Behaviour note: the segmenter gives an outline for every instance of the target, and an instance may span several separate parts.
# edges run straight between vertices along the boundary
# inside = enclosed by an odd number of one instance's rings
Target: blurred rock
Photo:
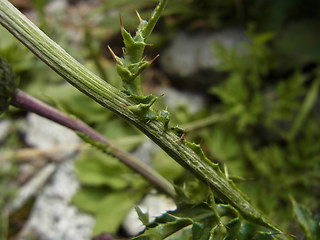
[[[21,240],[25,236],[31,233],[35,233],[39,236],[38,240],[68,240],[73,239],[82,240],[86,240],[90,239],[91,230],[95,220],[89,215],[83,213],[77,210],[77,208],[71,205],[71,199],[73,195],[79,187],[73,171],[73,161],[71,158],[70,160],[63,162],[58,166],[50,184],[46,186],[38,197],[32,211],[29,219],[25,225]]]
[[[190,114],[195,114],[201,110],[206,104],[206,100],[203,94],[199,94],[191,91],[181,90],[179,91],[173,88],[164,88],[164,89],[159,90],[158,95],[165,94],[162,98],[165,103],[169,108],[172,111],[174,111],[182,105],[186,106]]]
[[[6,137],[9,131],[9,126],[10,128],[11,122],[8,120],[1,120],[0,123],[0,141],[3,141]]]
[[[138,206],[145,214],[147,212],[149,215],[149,222],[153,221],[155,217],[159,216],[167,211],[174,210],[176,209],[176,206],[174,202],[171,198],[166,197],[165,195],[155,194],[148,194],[142,201]],[[139,219],[135,209],[131,209],[126,218],[123,224],[124,228],[127,232],[131,236],[135,235],[144,230],[144,227]]]
[[[63,12],[67,10],[67,8],[68,2],[65,0],[50,0],[52,1],[48,1],[48,2],[45,6],[45,8],[46,16],[49,17],[53,15],[61,14]]]
[[[159,148],[155,143],[150,140],[147,140],[141,144],[132,154],[135,158],[149,165],[151,164],[151,155],[155,153]]]
[[[243,31],[239,29],[226,29],[218,32],[210,33],[206,33],[202,32],[193,34],[189,34],[182,32],[178,33],[169,46],[161,55],[160,62],[162,69],[168,74],[174,85],[184,88],[189,88],[195,90],[202,90],[213,84],[223,76],[222,74],[214,71],[214,67],[219,64],[219,60],[216,55],[213,48],[213,44],[216,43],[220,44],[228,48],[234,48],[240,50],[242,45],[247,39]]]
[[[21,208],[25,202],[37,193],[37,192],[45,183],[50,177],[55,170],[55,164],[50,163],[52,164],[48,164],[44,167],[29,181],[22,187],[18,190],[14,199],[10,204],[9,207],[9,212],[13,212]]]
[[[20,239],[24,239],[28,234],[37,235],[39,240],[68,240],[73,239],[82,240],[86,240],[90,239],[91,230],[95,220],[90,216],[79,211],[72,205],[71,201],[72,197],[77,190],[79,186],[74,173],[73,165],[73,161],[75,157],[75,152],[80,141],[77,135],[72,131],[51,121],[30,113],[27,117],[27,125],[25,133],[25,139],[27,144],[40,149],[54,149],[58,146],[64,146],[63,153],[57,152],[52,154],[61,161],[58,164],[54,162],[49,164],[43,168],[50,167],[50,172],[54,172],[50,181],[42,190],[34,189],[31,191],[38,194],[29,218],[23,229]],[[37,181],[35,185],[39,187],[43,185]],[[40,181],[44,181],[49,178],[46,176]],[[53,170],[51,166],[54,166]]]
[[[56,159],[60,158],[64,158],[73,154],[76,150],[80,141],[79,137],[72,131],[65,127],[44,118],[30,112],[27,117],[27,128],[25,134],[26,135],[25,140],[28,145],[41,149],[51,149],[55,147],[61,146],[63,150],[56,153],[54,157]]]

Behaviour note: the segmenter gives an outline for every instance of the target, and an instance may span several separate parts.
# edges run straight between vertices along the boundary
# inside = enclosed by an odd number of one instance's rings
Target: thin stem
[[[319,90],[320,80],[320,74],[317,74],[317,75],[310,87],[303,102],[297,115],[293,122],[287,138],[290,140],[288,141],[293,141],[296,135],[302,126],[302,124],[314,105],[316,100],[317,100],[319,93],[318,88]]]
[[[191,132],[208,126],[214,124],[218,122],[221,122],[224,118],[225,117],[220,114],[214,114],[204,118],[188,123],[184,124],[183,127],[184,127],[186,132]]]
[[[11,105],[28,111],[33,112],[41,116],[51,120],[73,130],[84,134],[93,140],[106,145],[110,148],[110,154],[132,169],[134,170],[150,182],[157,188],[162,191],[173,197],[175,196],[175,191],[173,187],[169,182],[147,165],[140,161],[136,159],[130,154],[121,149],[115,145],[93,129],[83,122],[77,119],[72,118],[68,116],[54,108],[38,100],[25,93],[18,89],[11,101]]]
[[[230,204],[236,208],[244,218],[254,223],[262,225],[279,232],[282,232],[280,228],[267,218],[249,201],[245,195],[228,180],[221,172],[218,168],[214,168],[210,162],[206,161],[179,137],[173,131],[169,131],[165,124],[157,120],[148,120],[139,116],[126,107],[136,104],[126,95],[101,79],[87,69],[72,57],[56,43],[47,36],[22,14],[7,0],[0,0],[0,23],[44,62],[82,92],[89,96],[103,106],[114,112],[119,116],[127,120],[143,132],[181,165],[192,172],[200,179],[212,187],[216,197]],[[284,239],[288,239],[285,234],[280,234],[276,238]]]

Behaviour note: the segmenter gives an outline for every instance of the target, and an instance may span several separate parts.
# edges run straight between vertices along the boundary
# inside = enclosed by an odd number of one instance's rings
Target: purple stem
[[[136,159],[130,154],[115,145],[82,121],[72,118],[52,107],[36,99],[20,90],[17,90],[16,94],[12,98],[11,105],[37,114],[75,131],[81,132],[86,135],[93,140],[109,146],[111,149],[110,155],[118,159],[123,163],[138,173],[154,185],[158,189],[173,197],[176,196],[175,190],[174,189],[170,182],[169,182],[156,172],[150,167],[142,162]]]

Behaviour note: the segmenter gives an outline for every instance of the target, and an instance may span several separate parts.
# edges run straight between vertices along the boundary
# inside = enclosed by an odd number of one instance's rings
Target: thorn
[[[180,137],[176,140],[174,141],[177,142],[185,142],[186,138],[185,140],[185,133],[181,133],[183,134],[177,136]]]
[[[123,26],[123,22],[122,19],[121,14],[119,14],[120,24],[121,28]]]
[[[143,45],[148,46],[152,46],[153,44],[146,43]]]
[[[229,174],[228,169],[225,163],[224,165],[224,172],[227,179],[229,179]]]
[[[115,62],[116,64],[117,62],[117,58],[116,60],[117,57],[113,51],[112,50],[110,46],[109,45],[107,46]]]
[[[166,95],[166,93],[164,93],[159,96],[160,97],[162,97]],[[167,106],[166,109],[164,110],[167,110]]]
[[[150,62],[151,65],[159,56],[159,54],[155,56]]]
[[[124,55],[126,54],[126,50],[125,47],[122,47],[123,56]]]
[[[142,22],[142,19],[138,11],[136,9],[136,13],[140,22]]]

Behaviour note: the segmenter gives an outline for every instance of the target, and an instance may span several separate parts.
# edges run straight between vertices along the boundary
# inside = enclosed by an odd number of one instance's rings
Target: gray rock
[[[73,154],[78,147],[80,140],[78,136],[72,131],[65,127],[44,118],[30,112],[27,117],[27,128],[25,132],[26,136],[25,140],[28,145],[44,150],[49,149],[60,146],[64,151],[59,151],[59,153],[55,154],[54,158],[63,158],[72,154]]]
[[[3,141],[6,137],[9,131],[9,126],[10,128],[11,122],[8,120],[1,120],[0,123],[0,141]]]
[[[10,203],[9,208],[9,212],[13,212],[21,208],[26,201],[37,193],[37,192],[51,176],[55,169],[55,164],[51,163],[42,168],[36,175],[21,188],[20,188],[15,197],[13,201]]]
[[[50,16],[60,14],[62,14],[60,13],[66,11],[67,7],[68,4],[66,0],[50,0],[45,6],[45,8],[46,16]]]
[[[152,193],[148,195],[147,195],[138,206],[144,213],[148,212],[149,216],[149,222],[150,222],[155,219],[154,218],[159,216],[167,211],[174,210],[176,209],[176,206],[174,202],[171,198],[169,198],[164,195],[156,194],[152,194]],[[132,236],[137,234],[143,230],[144,230],[144,227],[139,219],[137,214],[134,208],[130,210],[130,211],[126,217],[125,221],[124,221],[123,225],[126,231]]]
[[[35,233],[39,236],[38,240],[68,240],[73,239],[82,240],[86,240],[90,239],[91,230],[94,223],[93,217],[77,210],[77,208],[71,205],[71,198],[78,188],[79,186],[76,180],[73,170],[73,160],[71,159],[60,164],[55,173],[50,184],[46,186],[37,199],[32,211],[29,219],[25,225],[21,239],[22,239],[31,232]]]
[[[206,104],[206,100],[203,94],[199,94],[194,92],[182,90],[178,91],[173,88],[164,88],[164,89],[159,90],[158,95],[165,94],[161,99],[163,100],[168,107],[170,111],[174,111],[179,107],[182,105],[186,106],[190,114],[195,114],[201,110],[205,105]]]
[[[147,140],[141,144],[132,154],[135,158],[149,165],[151,164],[151,155],[155,153],[159,148],[155,143],[150,140]]]
[[[219,60],[216,55],[212,46],[217,43],[229,48],[237,48],[240,52],[241,44],[247,41],[243,31],[238,29],[227,29],[213,33],[204,33],[202,32],[190,35],[183,32],[178,33],[168,48],[161,54],[160,63],[163,69],[171,78],[174,81],[183,87],[188,86],[192,88],[198,88],[207,86],[212,84],[215,78],[219,78],[220,75],[214,71],[214,67],[219,64]]]
[[[61,161],[59,164],[53,163],[48,164],[44,169],[48,168],[47,172],[51,173],[54,172],[50,182],[40,191],[39,189],[48,178],[46,173],[44,178],[42,176],[38,179],[33,178],[27,186],[22,196],[38,193],[36,200],[29,218],[23,229],[20,239],[24,239],[30,233],[37,235],[39,240],[54,240],[58,239],[63,240],[75,239],[80,240],[86,240],[90,239],[91,230],[95,220],[91,216],[81,212],[71,204],[72,197],[77,190],[79,185],[74,174],[73,165],[73,161],[75,157],[75,152],[80,142],[78,136],[68,129],[53,122],[31,113],[27,115],[26,142],[30,145],[42,149],[54,149],[58,146],[65,146],[63,154],[55,153]],[[30,185],[33,181],[35,184]]]

